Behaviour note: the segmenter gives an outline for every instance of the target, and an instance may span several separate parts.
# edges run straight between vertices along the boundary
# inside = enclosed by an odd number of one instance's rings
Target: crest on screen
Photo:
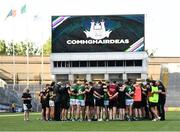
[[[102,39],[106,37],[109,38],[109,36],[112,31],[110,30],[106,30],[105,23],[105,21],[103,20],[100,22],[96,22],[92,20],[91,23],[90,30],[88,30],[90,31],[86,30],[83,32],[85,33],[87,38],[97,39],[96,40]]]

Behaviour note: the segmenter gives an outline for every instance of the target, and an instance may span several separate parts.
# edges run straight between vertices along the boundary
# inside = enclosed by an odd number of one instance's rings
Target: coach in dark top
[[[55,84],[54,88],[55,100],[54,99],[55,105],[55,119],[56,121],[60,121],[60,105],[61,97],[60,92],[61,86],[61,82],[57,82],[59,83]]]
[[[156,84],[158,86],[159,94],[158,108],[159,116],[162,118],[159,120],[164,121],[165,119],[165,112],[164,108],[166,100],[166,91],[164,86],[162,82],[161,81],[157,81]]]
[[[61,119],[62,121],[66,121],[68,116],[67,117],[67,112],[69,108],[70,104],[69,105],[70,102],[69,101],[70,99],[68,91],[69,87],[68,85],[64,84],[61,86],[60,93],[60,98],[61,96],[60,101],[60,110],[61,114],[59,115],[61,115]]]

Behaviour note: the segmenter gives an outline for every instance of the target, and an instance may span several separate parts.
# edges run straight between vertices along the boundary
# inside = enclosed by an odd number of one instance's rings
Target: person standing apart
[[[30,94],[30,92],[28,88],[25,88],[22,95],[23,106],[24,112],[24,121],[29,121],[29,111],[30,111],[32,107],[31,102],[32,98]]]

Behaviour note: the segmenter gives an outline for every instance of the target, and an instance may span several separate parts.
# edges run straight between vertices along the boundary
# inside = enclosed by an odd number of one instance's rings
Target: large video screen
[[[52,16],[52,53],[56,53],[77,52],[133,52],[144,51],[145,44],[144,43],[144,15],[140,14],[136,15],[116,15],[94,16]]]

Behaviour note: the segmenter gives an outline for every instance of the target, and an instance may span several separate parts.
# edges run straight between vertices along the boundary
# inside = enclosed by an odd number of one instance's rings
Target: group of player
[[[126,120],[130,121],[135,120],[151,119],[154,121],[165,120],[165,113],[164,108],[166,97],[166,92],[164,87],[161,81],[157,81],[151,80],[153,81],[149,81],[142,83],[137,81],[133,83],[131,81],[127,81],[123,83],[118,83],[114,81],[112,82],[106,82],[104,83],[100,81],[96,83],[97,82],[88,82],[84,81],[84,82],[77,81],[71,84],[67,83],[63,84],[59,82],[57,83],[54,82],[50,85],[47,84],[45,88],[40,92],[40,99],[42,106],[42,120],[80,121],[95,121],[95,120],[99,121],[120,120]]]

